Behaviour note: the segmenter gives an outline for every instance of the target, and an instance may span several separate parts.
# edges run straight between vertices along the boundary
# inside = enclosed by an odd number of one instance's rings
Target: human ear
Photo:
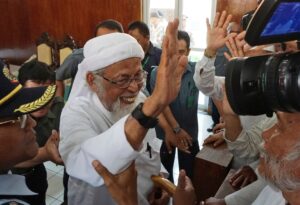
[[[95,83],[94,82],[95,78],[93,73],[89,72],[86,74],[86,80],[88,85],[91,89],[91,90],[95,92],[97,91],[97,87]]]

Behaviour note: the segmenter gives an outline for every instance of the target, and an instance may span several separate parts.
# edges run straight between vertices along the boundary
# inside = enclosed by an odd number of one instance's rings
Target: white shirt
[[[262,141],[261,135],[264,130],[274,124],[276,119],[272,118],[270,119],[265,116],[267,115],[260,115],[258,116],[239,116],[243,129],[235,141],[231,141],[226,139],[224,131],[224,138],[227,144],[229,149],[234,155],[234,160],[233,167],[236,168],[253,162],[258,159],[259,155],[258,146]],[[223,90],[223,86],[225,82],[225,78],[221,77],[215,76],[215,68],[214,64],[215,58],[208,58],[204,55],[201,60],[197,62],[196,66],[196,70],[194,76],[194,80],[198,89],[206,95],[218,100],[222,100],[224,95]]]
[[[221,100],[223,99],[223,93],[222,88],[225,82],[225,77],[215,76],[215,65],[214,67],[215,58],[208,58],[204,56],[203,56],[201,60],[197,62],[195,68],[195,72],[193,78],[195,82],[196,86],[204,95]]]
[[[274,125],[277,121],[277,119],[275,115],[274,114],[272,118],[267,118],[267,117],[254,125],[251,128],[247,129],[243,129],[235,141],[231,141],[226,138],[224,133],[224,138],[227,144],[228,149],[232,152],[234,156],[238,156],[240,166],[241,165],[245,165],[253,162],[259,158],[259,153],[260,155],[259,148],[260,144],[263,142],[262,133],[266,130]]]
[[[283,197],[281,192],[280,191],[276,191],[266,184],[267,183],[263,180],[257,180],[251,184],[225,197],[225,199],[226,205],[285,205],[286,203],[285,199]]]
[[[92,204],[101,204],[100,199],[96,201],[101,191],[98,187],[104,184],[103,180],[94,169],[91,162],[96,159],[100,161],[111,173],[116,174],[127,168],[134,159],[138,175],[139,204],[148,204],[146,197],[151,190],[153,185],[150,178],[151,175],[159,173],[161,167],[159,153],[161,142],[156,136],[154,129],[149,130],[143,142],[140,152],[135,151],[128,142],[124,132],[124,126],[127,116],[124,117],[119,120],[108,111],[104,107],[95,93],[90,93],[85,97],[78,97],[71,102],[68,102],[63,110],[61,117],[60,132],[61,142],[60,140],[59,151],[64,161],[67,172],[70,176],[72,182],[77,181],[71,186],[69,185],[69,203],[74,205],[79,204],[79,198],[85,205]],[[140,93],[135,103],[136,105],[145,99],[144,95]],[[149,153],[146,149],[147,141],[152,148],[152,158],[149,157]],[[80,184],[84,184],[84,181],[91,185],[83,185],[89,188],[84,189],[80,189]]]
[[[261,192],[253,203],[252,205],[285,205],[286,203],[286,201],[282,195],[282,192],[280,191],[276,191],[269,186],[266,186]]]

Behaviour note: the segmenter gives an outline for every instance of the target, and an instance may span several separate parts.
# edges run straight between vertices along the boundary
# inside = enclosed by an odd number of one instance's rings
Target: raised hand
[[[163,42],[161,60],[158,69],[157,73],[157,77],[155,87],[153,93],[147,100],[154,99],[151,102],[157,113],[161,112],[167,105],[175,99],[179,91],[181,83],[181,79],[182,75],[186,68],[187,62],[187,56],[177,56],[177,31],[179,22],[177,18],[173,22],[169,22]]]
[[[178,184],[175,191],[173,198],[173,205],[194,205],[196,201],[196,197],[195,193],[194,188],[191,181],[186,175],[185,171],[184,170],[180,170],[179,176],[178,179]]]
[[[225,41],[226,42],[228,37],[227,34],[227,28],[232,18],[232,16],[231,15],[227,15],[226,11],[223,11],[221,15],[219,12],[217,12],[212,26],[210,24],[208,19],[206,19],[207,29],[207,48],[206,48],[210,53],[214,53],[215,54],[217,50],[218,49],[225,45]],[[236,34],[231,34],[228,36],[232,36]]]
[[[103,179],[106,186],[114,200],[120,205],[136,205],[138,204],[137,197],[137,173],[135,169],[134,162],[125,170],[119,174],[115,175],[111,174],[99,161],[96,160],[91,163],[99,175],[101,175]]]

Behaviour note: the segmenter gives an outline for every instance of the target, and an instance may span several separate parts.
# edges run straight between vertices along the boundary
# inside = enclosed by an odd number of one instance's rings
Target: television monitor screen
[[[293,0],[295,1],[287,0],[264,0],[255,13],[247,29],[245,40],[251,45],[256,45],[287,41],[292,40],[296,40],[300,39],[300,0]]]

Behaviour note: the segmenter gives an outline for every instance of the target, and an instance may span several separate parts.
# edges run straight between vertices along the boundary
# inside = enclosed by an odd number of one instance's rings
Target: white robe
[[[226,196],[225,199],[226,205],[285,205],[286,203],[285,199],[283,197],[281,192],[280,191],[276,191],[269,186],[263,179],[260,179],[239,190],[231,194]]]
[[[281,191],[276,191],[269,186],[266,186],[261,192],[253,203],[252,205],[284,205],[287,203],[283,196]]]
[[[91,162],[97,158],[112,174],[118,173],[128,167],[134,159],[138,175],[138,188],[139,204],[148,204],[147,200],[147,196],[151,190],[153,185],[151,181],[150,176],[154,174],[158,174],[161,168],[159,153],[161,142],[156,136],[154,129],[149,130],[143,142],[143,146],[139,152],[135,151],[128,142],[124,132],[124,126],[127,116],[118,121],[110,112],[106,110],[95,93],[90,93],[85,97],[78,97],[71,102],[67,103],[61,115],[60,134],[61,140],[59,146],[60,153],[64,161],[67,172],[70,175],[68,195],[68,202],[73,205],[80,204],[90,205],[95,204],[114,204],[110,198],[104,184],[103,180],[94,169]],[[140,93],[135,103],[136,105],[145,99],[144,95]],[[149,153],[146,148],[147,141],[152,148],[152,157],[150,158]]]

